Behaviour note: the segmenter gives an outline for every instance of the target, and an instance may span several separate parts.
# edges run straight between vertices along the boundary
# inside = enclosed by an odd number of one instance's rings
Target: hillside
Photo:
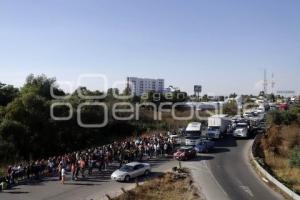
[[[266,134],[262,138],[260,142],[260,152],[262,159],[261,161],[270,172],[279,180],[296,192],[300,194],[300,134],[299,113],[295,112],[295,108],[289,111],[279,112],[269,114],[269,120],[268,118],[269,127]]]

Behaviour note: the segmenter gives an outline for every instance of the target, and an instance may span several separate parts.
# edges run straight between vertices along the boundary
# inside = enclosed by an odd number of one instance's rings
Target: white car
[[[129,179],[135,178],[141,176],[148,176],[151,172],[151,168],[150,164],[146,163],[135,162],[131,162],[123,166],[119,169],[112,173],[111,178],[112,180],[119,181],[123,181],[128,182],[131,180]]]

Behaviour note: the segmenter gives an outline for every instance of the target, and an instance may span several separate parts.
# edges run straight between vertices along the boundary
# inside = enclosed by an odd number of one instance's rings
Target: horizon
[[[263,89],[264,69],[268,70],[268,81],[271,82],[271,74],[274,73],[275,92],[284,90],[295,91],[295,95],[300,95],[300,89],[291,80],[297,80],[300,70],[299,48],[300,40],[300,15],[298,11],[300,7],[300,2],[291,3],[267,1],[263,2],[255,1],[248,3],[231,0],[224,2],[191,1],[187,4],[180,1],[166,1],[157,3],[134,1],[125,2],[119,1],[114,5],[106,1],[90,1],[86,3],[79,1],[45,1],[41,2],[31,1],[26,3],[21,1],[17,4],[7,1],[0,1],[0,21],[2,25],[0,54],[1,82],[19,87],[24,84],[26,76],[32,73],[36,75],[43,74],[49,77],[54,77],[59,81],[69,81],[75,83],[79,76],[83,74],[103,74],[107,76],[110,88],[115,81],[124,81],[129,76],[152,78],[163,78],[166,86],[172,85],[192,94],[194,85],[202,85],[203,90],[202,94],[225,95],[234,92],[238,94],[257,94]],[[98,88],[97,84],[89,84],[87,88]]]

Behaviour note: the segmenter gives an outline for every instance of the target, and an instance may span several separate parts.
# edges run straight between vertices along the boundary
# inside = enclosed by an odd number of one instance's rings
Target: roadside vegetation
[[[105,99],[87,100],[80,98],[77,90],[70,94],[66,94],[56,84],[55,78],[49,78],[43,75],[37,76],[29,75],[21,88],[16,88],[13,86],[0,83],[0,171],[8,164],[13,164],[22,160],[31,161],[65,153],[96,146],[110,143],[116,140],[132,136],[138,136],[146,132],[158,131],[174,130],[185,126],[188,121],[177,121],[172,118],[170,113],[162,113],[162,120],[154,120],[153,114],[154,110],[148,106],[141,106],[139,114],[139,120],[118,121],[113,119],[111,111],[112,105],[116,101],[113,96],[114,92],[121,95],[126,95],[127,91],[120,92],[116,89],[110,88]],[[83,128],[78,125],[77,120],[77,108],[80,103],[87,102],[104,102],[108,107],[108,125],[102,128]],[[50,114],[50,108],[52,104],[62,102],[70,103],[75,110],[70,120],[60,121],[51,119]],[[102,123],[104,116],[104,110],[98,109],[89,106],[83,108],[81,113],[82,121],[86,124]],[[150,91],[148,97],[143,99],[136,97],[125,101],[132,103],[148,103],[159,104],[167,99],[162,96],[157,102]],[[177,91],[168,96],[170,102],[183,102],[187,100],[186,93]],[[55,116],[61,117],[65,117],[69,115],[69,109],[65,106],[57,106],[53,111]],[[97,91],[91,91],[84,87],[79,87],[79,90],[85,95],[93,96],[103,94],[103,92]],[[60,100],[54,99],[51,95],[51,85],[54,85],[53,92],[56,96],[70,95],[70,98],[66,100]],[[179,117],[186,116],[190,113],[184,109],[179,108],[176,112]],[[118,116],[125,116],[129,113],[119,113]]]
[[[300,119],[300,106],[295,104],[290,110],[286,111],[273,111],[268,114],[268,129],[266,134],[262,138],[260,142],[260,152],[262,159],[260,160],[264,167],[270,171],[275,177],[294,191],[300,194]]]
[[[144,184],[139,186],[134,189],[129,191],[122,195],[113,199],[114,200],[158,200],[156,199],[163,200],[184,200],[182,199],[191,200],[200,200],[201,198],[198,193],[198,191],[192,184],[192,179],[188,173],[183,174],[173,173],[169,172],[162,176],[145,182]]]

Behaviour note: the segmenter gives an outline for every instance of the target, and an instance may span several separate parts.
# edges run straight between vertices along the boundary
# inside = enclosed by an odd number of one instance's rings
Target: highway
[[[106,194],[109,194],[111,196],[115,196],[121,194],[121,188],[128,190],[135,188],[135,181],[131,181],[130,183],[121,183],[113,181],[110,178],[111,173],[118,167],[116,165],[110,167],[108,171],[100,173],[96,172],[91,176],[83,180],[75,181],[77,182],[70,181],[70,177],[69,174],[65,185],[61,185],[57,178],[51,179],[47,179],[41,182],[34,183],[26,185],[20,185],[13,188],[13,189],[0,192],[0,199],[3,200],[92,200],[99,200],[103,199],[107,200]],[[177,162],[173,160],[167,159],[162,159],[160,160],[152,160],[149,162],[152,167],[152,174],[150,178],[154,177],[172,169],[172,167],[176,166]],[[145,181],[142,177],[139,181]]]
[[[224,139],[216,142],[216,148],[212,154],[200,154],[197,159],[186,162],[182,162],[182,165],[191,169],[195,181],[195,185],[199,187],[203,196],[208,200],[271,200],[284,199],[282,196],[271,189],[256,175],[249,163],[248,156],[248,151],[251,146],[252,140],[236,140],[229,136]],[[114,167],[105,173],[97,174],[85,180],[75,182],[67,181],[67,185],[62,185],[57,181],[47,180],[39,183],[28,185],[21,185],[4,192],[0,192],[0,199],[6,200],[25,200],[46,199],[57,200],[61,199],[68,200],[87,200],[106,199],[105,194],[115,195],[121,192],[120,188],[130,189],[134,187],[135,183],[119,183],[110,180],[110,174],[114,168]],[[150,161],[153,166],[154,176],[167,171],[179,163],[176,161],[167,159],[159,161]]]
[[[249,163],[248,153],[252,143],[252,140],[236,140],[230,136],[229,136],[223,140],[215,142],[217,146],[214,153],[210,154],[202,154],[203,158],[200,160],[204,161],[199,163],[191,162],[185,163],[186,166],[192,169],[192,172],[197,185],[200,187],[202,192],[207,199],[218,200],[225,200],[229,199],[236,200],[271,200],[284,199],[281,195],[268,187],[258,176],[254,171]]]

